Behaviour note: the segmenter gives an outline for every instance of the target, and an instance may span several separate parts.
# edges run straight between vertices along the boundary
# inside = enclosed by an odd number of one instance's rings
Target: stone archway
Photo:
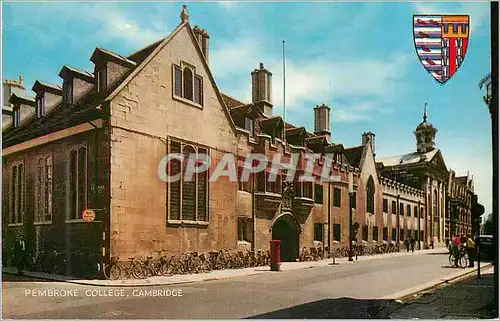
[[[278,239],[281,241],[280,246],[280,260],[283,262],[295,261],[298,257],[299,253],[299,235],[301,231],[300,225],[297,221],[295,217],[290,213],[284,213],[275,219],[272,225],[272,239]]]

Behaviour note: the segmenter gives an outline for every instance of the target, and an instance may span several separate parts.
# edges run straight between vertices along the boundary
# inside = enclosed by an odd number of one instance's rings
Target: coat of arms
[[[423,66],[439,83],[443,84],[453,76],[463,62],[468,48],[469,28],[469,15],[413,15],[413,36],[417,54]]]

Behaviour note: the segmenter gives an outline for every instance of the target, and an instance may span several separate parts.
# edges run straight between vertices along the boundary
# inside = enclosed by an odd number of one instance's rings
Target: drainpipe
[[[418,217],[418,250],[421,250],[421,222],[420,224],[421,218],[421,203],[419,199],[418,204],[418,211],[417,209]]]
[[[256,220],[255,191],[255,180],[256,176],[255,173],[251,173],[252,177],[252,225],[253,234],[252,237],[252,244],[251,248],[255,256],[256,242]]]
[[[398,193],[397,198],[397,248],[399,253],[400,247],[400,212],[399,199],[400,201],[400,196]]]
[[[332,250],[331,245],[331,184],[332,183],[328,182],[328,242],[329,252],[331,253]],[[324,249],[324,246],[323,247]]]

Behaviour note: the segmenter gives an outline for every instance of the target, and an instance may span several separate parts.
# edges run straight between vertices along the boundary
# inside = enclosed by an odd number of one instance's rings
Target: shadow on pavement
[[[400,309],[393,312],[389,317],[396,319],[409,319],[413,318],[424,319],[465,319],[497,318],[498,314],[495,303],[494,296],[494,278],[493,274],[485,274],[479,279],[476,277],[471,277],[462,281],[439,288],[431,292],[423,293],[410,301]]]
[[[53,280],[41,279],[26,275],[20,275],[7,273],[3,272],[2,275],[2,282],[57,282]]]
[[[336,299],[325,299],[295,306],[288,308],[254,316],[246,318],[250,319],[321,319],[325,318],[330,319],[355,319],[378,318],[389,318],[389,315],[396,311],[405,305],[392,300],[358,299],[344,297]]]
[[[444,252],[432,252],[426,254],[428,255],[447,255],[451,254],[447,251],[446,252],[442,251]]]

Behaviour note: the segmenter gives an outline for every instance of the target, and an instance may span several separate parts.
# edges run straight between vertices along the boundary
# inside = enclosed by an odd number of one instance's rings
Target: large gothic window
[[[368,213],[374,213],[374,198],[375,188],[372,176],[371,175],[366,185],[366,209]]]

